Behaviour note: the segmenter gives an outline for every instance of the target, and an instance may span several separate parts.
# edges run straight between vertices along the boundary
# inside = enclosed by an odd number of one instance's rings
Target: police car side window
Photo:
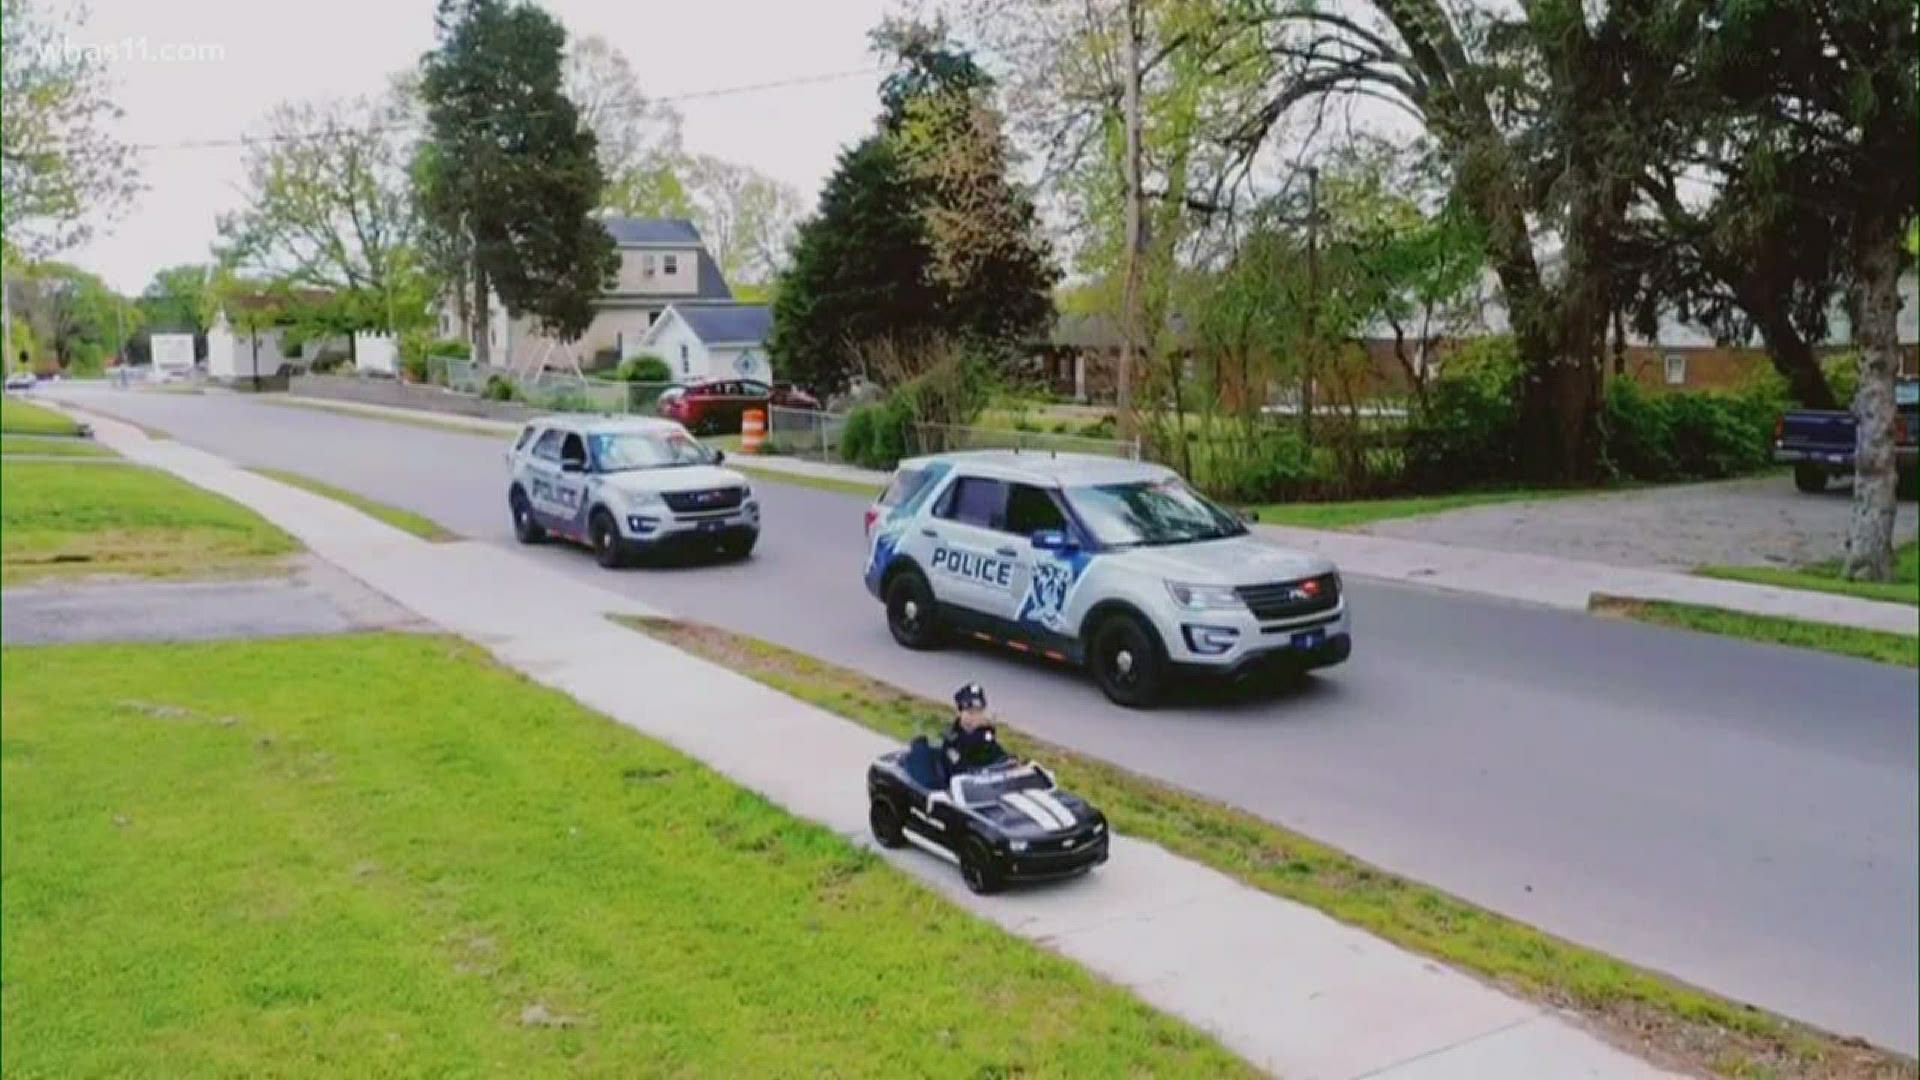
[[[1018,535],[1028,536],[1041,531],[1068,531],[1068,522],[1050,493],[1046,489],[1026,484],[1015,484],[1010,487],[1007,503],[1005,530]]]
[[[534,447],[534,453],[536,457],[546,460],[558,460],[560,455],[561,432],[555,429],[548,429],[542,435]]]
[[[578,461],[582,463],[586,462],[586,450],[584,440],[576,433],[569,433],[565,434],[560,453],[562,460],[567,461]]]
[[[963,524],[995,530],[1004,530],[1007,487],[1001,481],[963,476],[955,482],[937,511],[937,516]]]

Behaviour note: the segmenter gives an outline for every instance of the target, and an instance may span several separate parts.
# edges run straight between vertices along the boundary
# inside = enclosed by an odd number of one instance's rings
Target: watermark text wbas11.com
[[[40,45],[43,60],[50,63],[79,64],[107,66],[129,63],[208,63],[224,61],[226,57],[225,45],[221,43],[157,41],[144,35],[131,35],[108,41],[81,41],[66,37]]]

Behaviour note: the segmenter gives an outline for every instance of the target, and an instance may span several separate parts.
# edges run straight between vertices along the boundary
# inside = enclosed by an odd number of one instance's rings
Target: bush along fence
[[[660,396],[674,384],[667,381],[635,381],[589,377],[565,371],[513,372],[481,367],[466,359],[455,357],[429,357],[426,363],[426,381],[460,393],[470,394],[493,401],[517,402],[542,411],[653,415]],[[623,366],[622,373],[647,369]]]

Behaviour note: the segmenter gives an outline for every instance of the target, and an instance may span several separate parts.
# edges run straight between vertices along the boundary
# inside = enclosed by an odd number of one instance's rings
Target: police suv
[[[1174,472],[1160,466],[1085,455],[969,451],[903,461],[889,488],[868,514],[867,589],[885,604],[890,632],[901,646],[931,648],[951,631],[1088,667],[1109,699],[1128,707],[1153,704],[1177,671],[1236,677],[1270,669],[1298,672],[1343,662],[1350,653],[1349,618],[1334,564],[1320,556],[1289,551],[1257,540],[1240,518],[1193,491]]]
[[[615,569],[639,554],[675,547],[711,550],[742,559],[754,548],[760,529],[760,511],[748,481],[736,471],[719,467],[725,455],[698,442],[679,424],[662,419],[554,416],[527,422],[508,453],[510,472],[508,500],[516,537],[523,543],[539,543],[551,535],[591,547],[602,566]]]

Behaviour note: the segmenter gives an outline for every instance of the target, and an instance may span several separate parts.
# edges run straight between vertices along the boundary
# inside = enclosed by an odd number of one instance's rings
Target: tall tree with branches
[[[535,5],[498,0],[441,0],[436,16],[437,47],[423,58],[420,86],[429,128],[416,174],[428,223],[471,257],[469,316],[476,359],[491,359],[487,333],[489,294],[495,291],[512,314],[530,316],[544,330],[562,341],[576,340],[592,324],[596,300],[619,267],[613,240],[596,215],[604,180],[595,136],[563,89],[565,30]]]
[[[96,223],[119,215],[139,189],[136,151],[112,135],[111,125],[122,113],[112,99],[106,71],[70,42],[84,13],[76,9],[64,17],[50,13],[39,0],[5,0],[0,5],[0,229],[7,247],[34,258],[83,243]]]

